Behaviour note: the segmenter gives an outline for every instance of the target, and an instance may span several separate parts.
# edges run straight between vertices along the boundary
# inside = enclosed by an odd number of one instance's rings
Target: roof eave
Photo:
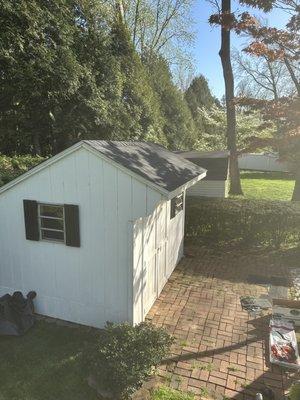
[[[187,182],[183,185],[177,188],[170,192],[168,192],[168,198],[169,200],[186,190],[190,187],[197,183],[197,182],[201,180],[206,176],[207,172],[207,170],[204,170],[204,172],[191,180]]]

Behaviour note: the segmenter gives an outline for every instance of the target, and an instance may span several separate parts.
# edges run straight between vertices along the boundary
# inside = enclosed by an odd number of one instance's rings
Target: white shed
[[[181,151],[175,152],[190,161],[206,169],[207,173],[206,177],[188,189],[187,194],[188,196],[203,197],[207,197],[224,198],[228,197],[229,185],[229,151],[224,150],[220,151]]]
[[[37,166],[0,189],[0,295],[17,290],[25,292],[33,289],[37,292],[36,311],[41,314],[96,327],[103,327],[106,321],[120,322],[128,321],[134,324],[142,321],[183,254],[185,193],[188,188],[205,176],[205,170],[158,145],[142,142],[82,141]]]

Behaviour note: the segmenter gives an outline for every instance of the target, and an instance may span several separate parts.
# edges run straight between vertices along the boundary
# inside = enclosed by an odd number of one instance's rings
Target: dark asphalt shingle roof
[[[206,177],[202,180],[224,181],[228,179],[229,159],[229,151],[210,151],[206,152],[198,151],[193,151],[187,152],[182,151],[177,153],[188,160],[206,169],[207,171]]]
[[[205,169],[172,152],[157,144],[147,142],[127,141],[113,141],[91,140],[85,140],[84,142],[110,159],[147,180],[170,192],[171,192],[184,185],[190,181],[205,173]]]
[[[229,151],[227,150],[209,151],[194,150],[190,151],[176,151],[176,154],[178,154],[185,158],[189,159],[194,158],[228,158],[229,156]]]

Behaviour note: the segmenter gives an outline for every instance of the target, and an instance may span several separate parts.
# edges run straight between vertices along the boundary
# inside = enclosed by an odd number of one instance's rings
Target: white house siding
[[[187,195],[189,196],[206,197],[212,197],[223,198],[228,196],[228,180],[224,181],[210,180],[204,180],[198,182],[187,190]]]
[[[133,238],[132,245],[133,283],[133,322],[138,323],[142,321],[152,305],[161,292],[164,286],[183,254],[184,228],[184,210],[177,214],[174,218],[170,219],[170,208],[171,200],[167,201],[162,198],[152,213],[133,222],[131,226]]]
[[[81,148],[36,173],[0,195],[0,295],[17,290],[25,292],[32,290],[37,291],[36,311],[42,314],[102,328],[106,321],[132,321],[133,316],[132,303],[132,256],[129,244],[129,222],[152,213],[161,197],[157,192],[99,157],[86,150]],[[42,202],[79,205],[81,248],[68,247],[62,244],[41,241],[37,242],[26,240],[25,235],[23,208],[23,199],[30,199]]]

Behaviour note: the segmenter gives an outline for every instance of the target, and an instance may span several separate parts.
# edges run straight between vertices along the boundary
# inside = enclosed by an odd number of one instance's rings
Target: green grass
[[[0,337],[0,400],[84,400],[97,400],[95,393],[87,384],[87,374],[78,357],[86,342],[95,340],[95,334],[85,328],[75,328],[63,327],[53,323],[47,323],[39,320],[28,333],[22,337]]]
[[[194,400],[194,395],[192,394],[186,393],[168,388],[169,387],[162,387],[160,388],[155,390],[151,398],[151,400]]]
[[[280,173],[276,172],[249,172],[245,171],[241,173],[242,186],[245,198],[252,199],[280,200],[287,201],[291,200],[295,182],[293,176],[289,174]]]

